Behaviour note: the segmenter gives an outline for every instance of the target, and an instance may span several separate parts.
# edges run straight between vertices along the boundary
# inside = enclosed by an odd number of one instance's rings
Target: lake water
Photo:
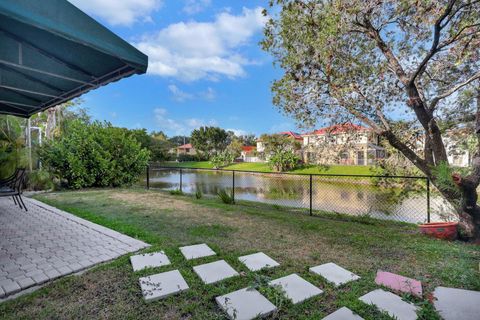
[[[388,189],[373,186],[368,178],[336,178],[313,176],[312,181],[312,208],[316,210],[340,213],[358,216],[367,215],[377,218],[415,223],[427,222],[427,201],[426,192],[399,199],[398,195]],[[237,172],[235,174],[235,199],[253,201],[291,207],[308,209],[310,205],[310,176],[305,176],[285,174],[268,174]],[[206,196],[216,196],[217,192],[222,189],[232,192],[233,172],[222,171],[182,169],[182,192],[194,194],[198,189]],[[180,188],[180,173],[178,169],[155,169],[150,172],[150,187],[166,190],[175,190]],[[431,221],[437,221],[448,220],[441,215],[446,211],[444,202],[440,198],[432,197],[431,202]]]

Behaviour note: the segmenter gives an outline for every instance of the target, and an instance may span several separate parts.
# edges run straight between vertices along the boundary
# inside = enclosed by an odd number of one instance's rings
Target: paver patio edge
[[[109,262],[123,255],[136,252],[151,245],[78,217],[33,199],[25,198],[25,202],[30,211],[24,212],[7,200],[1,202],[2,214],[3,230],[13,236],[14,241],[0,242],[4,258],[0,263],[2,274],[0,278],[0,303],[14,298],[42,287],[45,283],[55,280],[63,276],[82,273],[98,264]],[[71,237],[75,237],[78,242],[72,245]],[[37,232],[44,232],[50,228],[50,232],[44,233]],[[19,254],[12,255],[13,250]]]
[[[27,201],[43,209],[62,216],[67,219],[80,224],[115,239],[116,240],[124,243],[130,246],[139,246],[138,250],[152,246],[140,240],[138,240],[133,238],[116,231],[92,222],[88,220],[78,217],[72,214],[54,207],[32,198],[27,198]]]

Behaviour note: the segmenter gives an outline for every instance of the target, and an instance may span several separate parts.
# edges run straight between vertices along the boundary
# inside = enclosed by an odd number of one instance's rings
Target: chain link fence
[[[278,206],[302,209],[308,214],[313,215],[324,212],[345,214],[355,216],[369,216],[375,218],[415,223],[419,223],[456,220],[450,213],[454,212],[438,193],[431,189],[429,180],[424,177],[357,175],[303,174],[257,172],[234,170],[168,167],[164,167],[157,165],[151,165],[147,168],[146,187],[172,191],[176,190],[189,194],[196,194],[206,197],[216,197],[221,190],[230,194],[233,199],[266,203]],[[406,182],[416,187],[406,192],[405,188]]]

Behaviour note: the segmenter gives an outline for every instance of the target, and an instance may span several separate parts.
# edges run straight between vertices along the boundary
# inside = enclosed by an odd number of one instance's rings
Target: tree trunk
[[[480,242],[480,208],[477,203],[478,198],[477,189],[479,185],[480,178],[473,174],[467,177],[461,177],[458,173],[451,176],[461,192],[460,202],[453,202],[459,215],[460,220],[459,224],[461,239],[468,240],[475,242]]]
[[[50,140],[53,138],[54,131],[56,126],[56,116],[55,118],[56,108],[54,107],[47,110],[47,121],[45,134],[47,139]]]

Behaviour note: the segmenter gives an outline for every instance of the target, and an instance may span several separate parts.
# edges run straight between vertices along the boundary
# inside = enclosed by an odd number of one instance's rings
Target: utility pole
[[[32,150],[31,131],[31,120],[30,117],[27,121],[27,142],[28,148],[29,164],[29,168],[30,172],[31,172],[33,168],[32,159]]]

